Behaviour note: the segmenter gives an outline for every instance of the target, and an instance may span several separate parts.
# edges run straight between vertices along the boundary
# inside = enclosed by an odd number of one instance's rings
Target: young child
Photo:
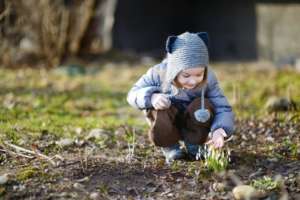
[[[166,44],[167,57],[161,63],[150,68],[134,85],[128,93],[127,100],[130,105],[144,111],[150,124],[149,137],[152,142],[157,146],[162,147],[163,154],[168,162],[185,157],[186,153],[180,146],[179,141],[183,141],[185,145],[187,153],[190,158],[195,158],[199,148],[205,143],[210,143],[216,148],[221,148],[224,144],[224,139],[232,134],[234,130],[234,115],[231,107],[219,86],[216,76],[209,66],[208,45],[208,36],[206,32],[194,33],[186,32],[180,35],[168,37]]]

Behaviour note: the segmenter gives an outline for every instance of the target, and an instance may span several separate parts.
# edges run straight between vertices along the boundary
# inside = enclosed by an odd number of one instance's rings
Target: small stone
[[[87,142],[85,140],[81,140],[77,138],[75,141],[76,146],[81,147]]]
[[[88,176],[81,179],[78,179],[77,182],[79,183],[86,182],[90,180],[90,178]]]
[[[97,192],[92,192],[89,197],[90,199],[95,200],[99,199],[100,198],[100,194]]]
[[[9,174],[4,174],[0,176],[0,185],[3,185],[7,183],[9,179]]]
[[[170,197],[174,197],[174,193],[169,193],[165,196]]]
[[[279,159],[275,157],[273,158],[268,158],[268,161],[271,162],[279,162]]]
[[[62,147],[66,147],[70,146],[75,142],[71,139],[69,138],[65,138],[63,139],[59,140],[61,141],[56,141],[56,144]]]
[[[73,186],[74,188],[80,190],[84,190],[84,185],[83,185],[79,183],[74,183]]]
[[[265,108],[270,112],[287,111],[294,108],[294,102],[288,99],[289,98],[281,97],[275,97],[273,96],[268,99],[265,105]]]
[[[266,141],[271,142],[271,143],[275,141],[275,139],[271,136],[267,136],[266,139]]]
[[[257,190],[253,187],[248,185],[239,185],[235,187],[232,192],[233,192],[233,196],[238,200],[247,199],[257,198],[261,198],[266,195],[262,192]]]
[[[247,136],[243,134],[242,137],[243,140],[248,140]]]
[[[247,145],[248,144],[244,141],[242,141],[240,145],[242,147],[246,147]]]
[[[256,135],[253,133],[250,134],[250,135],[252,139],[256,139]]]
[[[60,197],[69,197],[71,195],[67,192],[63,192],[57,195]]]
[[[77,135],[80,135],[82,133],[83,129],[81,127],[77,127],[76,129],[75,127],[75,131]]]
[[[95,139],[108,138],[108,137],[110,134],[111,133],[102,129],[97,129],[99,128],[91,130],[89,134],[86,138],[87,140],[91,139]]]
[[[218,192],[222,192],[225,191],[225,187],[226,187],[224,183],[220,183],[216,182],[218,183],[213,183],[212,187],[214,191]]]

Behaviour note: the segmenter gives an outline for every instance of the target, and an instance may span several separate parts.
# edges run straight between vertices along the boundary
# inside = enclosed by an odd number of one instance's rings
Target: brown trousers
[[[172,105],[169,109],[163,110],[155,110],[151,109],[146,111],[146,116],[150,122],[149,138],[156,146],[165,147],[177,144],[179,140],[183,140],[189,143],[194,144],[202,144],[206,142],[209,133],[213,118],[213,108],[210,102],[205,98],[205,108],[209,110],[211,114],[211,118],[207,122],[203,123],[197,121],[194,116],[194,112],[200,108],[200,98],[197,98],[189,104],[185,110],[180,112],[176,107]]]

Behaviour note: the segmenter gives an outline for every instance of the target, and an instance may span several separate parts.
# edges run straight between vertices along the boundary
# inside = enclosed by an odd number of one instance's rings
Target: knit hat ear
[[[168,37],[166,45],[167,52],[167,66],[166,79],[165,77],[166,82],[171,83],[176,77],[180,71],[187,69],[199,67],[208,66],[209,62],[208,48],[202,38],[196,33],[185,32],[177,36],[172,36]],[[201,32],[200,36],[204,35]]]
[[[177,38],[177,36],[170,36],[167,38],[166,45],[166,49],[167,53],[172,53],[172,52],[173,48],[172,50],[173,45]]]
[[[197,35],[202,39],[208,49],[209,46],[209,37],[207,32],[198,32]]]

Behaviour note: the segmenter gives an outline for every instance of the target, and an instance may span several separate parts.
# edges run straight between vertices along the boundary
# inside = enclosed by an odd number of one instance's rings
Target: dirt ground
[[[283,195],[288,194],[288,199],[300,199],[300,164],[299,149],[294,150],[286,143],[290,141],[299,142],[300,123],[283,123],[275,119],[261,121],[250,120],[237,122],[237,130],[234,138],[228,146],[232,149],[231,162],[228,169],[222,173],[213,173],[204,168],[202,161],[178,161],[170,165],[166,165],[158,149],[149,144],[145,133],[137,133],[137,142],[134,153],[130,156],[126,142],[110,144],[109,148],[101,149],[94,148],[92,142],[87,142],[78,146],[71,146],[64,150],[61,155],[64,159],[59,162],[57,166],[53,166],[42,159],[31,159],[13,157],[2,154],[1,169],[5,168],[11,174],[11,178],[6,185],[1,187],[3,199],[233,199],[232,189],[238,184],[247,184],[256,179],[266,176],[281,180],[284,184],[279,188],[267,192],[266,196],[260,199],[279,199]],[[14,174],[22,168],[24,174]],[[286,135],[288,135],[289,141],[287,141]],[[41,143],[46,141],[38,141]]]

